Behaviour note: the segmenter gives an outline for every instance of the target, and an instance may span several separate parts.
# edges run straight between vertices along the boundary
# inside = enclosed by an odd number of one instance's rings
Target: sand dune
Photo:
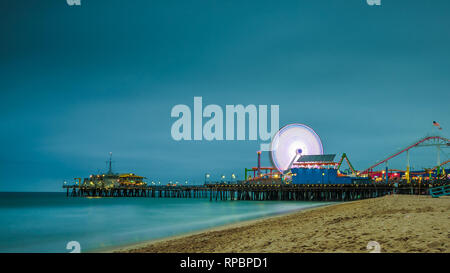
[[[433,198],[426,196],[393,195],[375,199],[371,199],[323,207],[268,219],[258,220],[243,224],[224,227],[178,238],[173,238],[142,245],[120,249],[119,252],[200,252],[207,253],[218,252],[223,253],[233,252],[237,253],[266,252],[276,253],[281,252],[368,252],[367,245],[371,240],[379,243],[382,252],[450,252],[450,197]]]

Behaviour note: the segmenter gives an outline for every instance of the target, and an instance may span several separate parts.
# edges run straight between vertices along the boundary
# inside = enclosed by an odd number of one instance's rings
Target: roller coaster
[[[419,147],[434,146],[437,150],[437,162],[434,168],[427,171],[432,171],[436,170],[439,172],[440,168],[446,164],[450,162],[450,160],[447,160],[442,163],[440,161],[440,153],[442,148],[450,148],[450,140],[446,138],[439,136],[426,136],[403,149],[378,162],[358,174],[361,175],[368,175],[373,169],[382,164],[386,162],[386,170],[387,168],[388,161],[406,152],[407,158],[407,165],[406,172],[408,181],[409,179],[410,161],[409,152],[412,148]]]

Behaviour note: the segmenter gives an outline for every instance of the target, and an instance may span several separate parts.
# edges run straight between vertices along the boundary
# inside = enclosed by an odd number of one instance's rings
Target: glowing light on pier
[[[274,137],[271,144],[271,156],[274,166],[281,172],[286,171],[294,158],[299,152],[302,155],[323,155],[323,147],[320,138],[313,129],[303,124],[294,123],[285,126],[278,131]]]

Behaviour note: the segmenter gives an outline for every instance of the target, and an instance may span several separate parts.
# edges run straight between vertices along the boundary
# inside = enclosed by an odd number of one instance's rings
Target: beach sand
[[[221,227],[193,234],[140,244],[114,250],[115,252],[188,253],[293,253],[316,252],[369,252],[366,245],[371,241],[376,241],[380,246],[382,252],[450,252],[450,197],[432,198],[428,196],[393,195],[377,198],[345,203],[312,209],[274,217]]]

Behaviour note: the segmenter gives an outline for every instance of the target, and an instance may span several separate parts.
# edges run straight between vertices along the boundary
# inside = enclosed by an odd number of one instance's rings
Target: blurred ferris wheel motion
[[[290,169],[293,162],[301,156],[306,155],[323,155],[323,146],[320,138],[313,129],[303,124],[293,123],[294,124],[289,124],[281,128],[275,135],[271,143],[271,159],[274,166],[282,173]]]

